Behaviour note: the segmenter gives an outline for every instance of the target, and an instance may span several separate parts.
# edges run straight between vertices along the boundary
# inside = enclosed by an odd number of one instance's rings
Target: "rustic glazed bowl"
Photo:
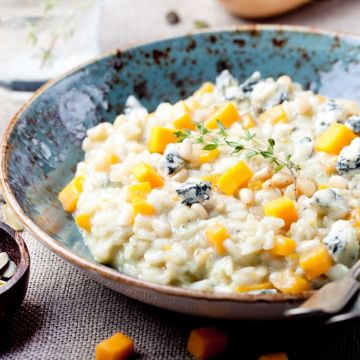
[[[47,84],[21,109],[8,126],[2,142],[1,169],[1,180],[6,200],[33,235],[53,251],[85,271],[101,283],[125,295],[149,304],[184,313],[212,317],[234,319],[278,319],[283,317],[284,310],[291,308],[309,294],[293,297],[282,294],[271,295],[211,294],[169,286],[163,286],[138,280],[95,262],[84,244],[71,216],[63,211],[56,195],[74,175],[76,163],[82,159],[81,143],[87,129],[103,121],[112,122],[123,109],[128,94],[135,94],[151,112],[159,102],[167,101],[172,102],[191,94],[204,81],[213,80],[220,71],[227,68],[239,79],[244,79],[256,70],[260,70],[263,76],[278,76],[286,73],[306,88],[317,90],[331,97],[342,97],[360,100],[360,38],[356,36],[289,26],[247,26],[230,30],[207,32],[153,43],[133,48],[119,50]]]
[[[19,233],[0,221],[0,252],[6,252],[11,260],[15,262],[16,266],[16,273],[7,281],[5,285],[0,286],[0,320],[10,316],[20,307],[25,297],[27,291],[29,278],[30,258],[26,245]]]

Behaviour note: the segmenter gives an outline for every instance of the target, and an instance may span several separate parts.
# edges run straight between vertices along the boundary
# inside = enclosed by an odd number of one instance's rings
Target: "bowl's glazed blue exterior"
[[[192,314],[236,319],[279,318],[284,309],[291,307],[290,297],[281,294],[269,296],[208,294],[171,287],[149,284],[129,277],[94,262],[86,248],[70,216],[63,211],[57,199],[57,194],[74,175],[75,165],[83,156],[81,143],[87,129],[103,121],[112,122],[123,109],[127,95],[134,94],[152,111],[159,102],[168,101],[172,102],[189,95],[204,81],[212,81],[220,71],[227,68],[239,79],[244,79],[256,70],[260,70],[264,77],[287,74],[307,88],[316,89],[331,97],[343,97],[360,100],[360,37],[292,27],[270,26],[249,26],[232,30],[208,32],[157,42],[113,53],[74,71],[44,86],[14,118],[5,133],[2,144],[1,179],[6,199],[32,233],[41,241],[61,256],[83,268],[108,286],[127,295],[158,306]]]

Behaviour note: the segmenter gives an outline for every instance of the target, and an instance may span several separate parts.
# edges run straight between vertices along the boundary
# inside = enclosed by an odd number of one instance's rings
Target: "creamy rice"
[[[118,116],[113,124],[103,123],[89,130],[83,142],[85,159],[77,165],[76,178],[81,179],[75,206],[71,209],[85,241],[97,261],[114,267],[131,276],[154,282],[213,292],[282,292],[294,294],[320,286],[330,280],[342,278],[359,257],[360,195],[359,175],[360,159],[360,120],[358,106],[352,101],[328,98],[303,89],[288,77],[262,79],[258,72],[241,84],[227,70],[218,75],[215,85],[207,83],[190,97],[174,105],[162,103],[150,114],[133,95],[129,97],[124,114]],[[278,168],[270,159],[262,156],[249,157],[249,152],[244,149],[234,154],[232,146],[222,145],[212,150],[203,150],[204,144],[196,142],[207,127],[215,127],[210,134],[204,134],[205,144],[222,136],[219,132],[219,123],[208,124],[214,113],[230,103],[238,114],[226,126],[227,139],[263,150],[269,139],[274,139],[274,155],[284,161],[290,153],[292,162],[300,169]],[[340,134],[327,134],[328,139],[335,135],[336,152],[329,144],[326,151],[320,149],[319,140],[335,124],[341,124]],[[154,127],[174,129],[174,121],[180,131],[175,138],[166,140],[166,135],[160,132],[159,139],[154,134]],[[288,220],[289,212],[285,206],[285,216],[271,213],[280,204],[273,201],[285,199],[295,215]],[[240,162],[246,165],[233,175],[226,173]],[[133,186],[147,181],[145,193],[137,192]],[[139,175],[139,163],[151,174]],[[250,133],[255,136],[250,141],[242,138]],[[187,127],[197,127],[188,134]],[[63,203],[65,194],[59,195]]]

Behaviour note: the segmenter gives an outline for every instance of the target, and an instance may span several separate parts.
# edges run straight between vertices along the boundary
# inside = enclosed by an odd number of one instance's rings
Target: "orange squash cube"
[[[173,124],[174,128],[179,129],[186,129],[193,130],[197,127],[195,123],[192,119],[189,111],[184,101],[180,101],[174,105],[173,112]]]
[[[329,270],[332,265],[332,259],[327,249],[324,245],[320,245],[305,252],[300,255],[300,261],[299,265],[304,271],[306,275],[310,280],[324,274]]]
[[[163,186],[164,182],[161,176],[148,164],[142,162],[137,164],[132,168],[132,173],[139,182],[149,182],[152,188],[157,187]]]
[[[148,196],[146,195],[151,192],[152,188],[149,182],[147,180],[146,182],[142,182],[128,186],[128,196],[126,200],[131,201],[136,198],[144,199]]]
[[[288,360],[288,357],[286,353],[282,352],[283,353],[278,353],[263,355],[259,357],[259,360]]]
[[[121,333],[117,332],[111,337],[99,343],[96,347],[96,360],[124,360],[131,356],[134,352],[134,344],[132,339]]]
[[[220,224],[215,224],[206,228],[205,233],[205,235],[207,239],[212,245],[215,249],[218,254],[221,255],[225,254],[226,250],[223,244],[224,240],[230,237],[230,236],[225,227]]]
[[[239,286],[236,288],[236,292],[240,293],[254,291],[270,289],[272,289],[274,288],[272,284],[269,282],[264,282],[262,283],[250,285],[245,285]]]
[[[58,198],[62,205],[65,211],[70,212],[74,212],[76,209],[77,203],[80,195],[83,189],[83,185],[84,177],[80,176],[77,176],[68,183],[61,191],[58,196]]]
[[[291,238],[283,236],[277,236],[275,239],[275,243],[274,247],[270,250],[271,255],[276,256],[286,256],[291,254],[295,251],[297,244],[295,240]]]
[[[171,143],[175,143],[177,142],[177,138],[174,133],[174,129],[157,126],[154,126],[151,131],[150,138],[148,146],[151,153],[163,153],[167,145]]]
[[[253,173],[244,161],[239,161],[236,165],[227,170],[218,180],[218,185],[221,190],[227,195],[234,195],[237,190],[242,187],[246,185],[253,175]]]
[[[209,129],[217,129],[218,125],[217,121],[221,122],[225,128],[229,128],[234,122],[242,120],[238,112],[236,107],[233,103],[229,102],[223,106],[213,114],[210,117],[205,123],[205,127]]]
[[[278,123],[287,123],[289,120],[284,108],[282,104],[274,106],[274,107],[267,110],[263,113],[260,115],[259,120],[260,122],[265,123],[277,124]]]
[[[212,150],[202,150],[199,157],[199,160],[198,160],[200,164],[206,163],[210,163],[214,161],[218,158],[220,154],[220,150],[218,149],[214,149]]]
[[[305,291],[310,290],[310,285],[308,281],[294,272],[288,269],[287,269],[274,274],[272,274],[271,280],[274,287],[283,293],[293,295],[299,294]]]
[[[212,189],[215,189],[217,185],[217,182],[221,174],[218,174],[214,173],[216,174],[211,174],[202,176],[201,179],[201,180],[210,182],[211,184]]]
[[[335,155],[339,154],[343,147],[349,145],[356,136],[349,128],[342,124],[334,123],[321,134],[318,138],[315,143],[315,150],[324,152]]]
[[[90,214],[83,213],[85,214],[80,214],[76,216],[75,221],[75,222],[79,227],[88,232],[91,232],[91,218]]]
[[[149,203],[142,199],[138,198],[137,198],[133,200],[133,205],[134,217],[139,213],[143,215],[150,216],[154,214],[155,212],[155,208]]]
[[[293,201],[287,197],[280,197],[282,198],[277,198],[266,203],[263,208],[265,216],[269,216],[276,217],[283,219],[285,223],[285,228],[289,228],[293,222],[297,221],[298,217],[297,211]]]
[[[228,340],[228,337],[221,331],[215,327],[206,327],[192,330],[187,344],[187,349],[191,355],[198,359],[205,360],[217,356],[221,355],[225,352]]]

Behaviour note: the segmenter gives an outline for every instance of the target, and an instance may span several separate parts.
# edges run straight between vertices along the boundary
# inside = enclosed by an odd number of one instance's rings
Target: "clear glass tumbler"
[[[102,1],[98,0],[0,0],[0,86],[22,91],[33,90],[41,83],[68,70],[81,63],[99,54],[99,26]]]

